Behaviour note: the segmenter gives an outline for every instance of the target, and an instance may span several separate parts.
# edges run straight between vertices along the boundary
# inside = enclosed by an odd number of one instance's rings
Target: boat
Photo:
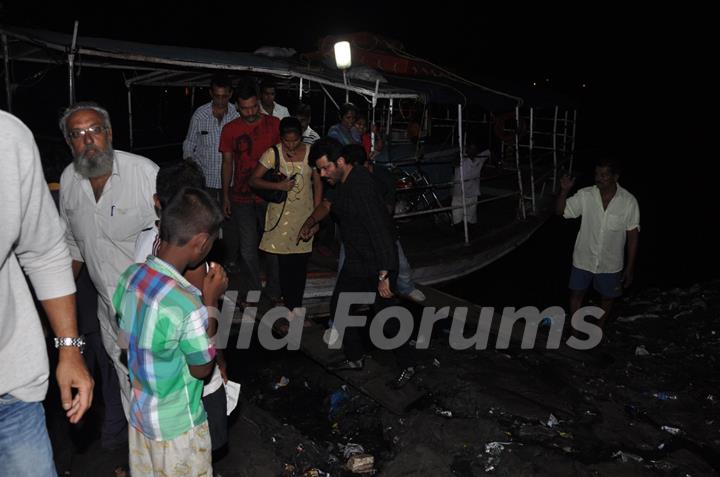
[[[529,91],[517,92],[474,82],[404,51],[399,43],[366,33],[323,39],[320,51],[291,57],[273,55],[270,48],[251,53],[157,45],[77,35],[77,25],[73,35],[1,25],[6,109],[13,111],[13,91],[18,86],[12,74],[17,64],[39,75],[50,68],[66,70],[68,104],[74,101],[78,94],[78,77],[87,69],[122,74],[127,102],[127,143],[125,149],[152,157],[163,146],[177,156],[181,137],[171,144],[143,144],[138,140],[136,116],[146,106],[133,97],[141,89],[180,89],[189,100],[187,119],[196,107],[196,92],[205,89],[213,72],[274,78],[284,95],[313,103],[315,110],[324,112],[312,127],[324,131],[335,121],[333,111],[345,98],[367,106],[367,115],[385,135],[385,147],[377,162],[397,174],[397,188],[403,207],[395,211],[400,237],[419,284],[430,285],[456,279],[477,270],[506,255],[528,240],[550,215],[560,173],[572,170],[575,151],[577,111],[572,103]],[[478,229],[468,228],[466,219],[460,233],[453,230],[448,221],[454,166],[461,156],[468,129],[483,130],[498,159],[483,167],[482,194],[476,201],[481,224]],[[336,275],[336,257],[312,253],[305,302],[313,313],[325,313]],[[357,61],[365,63],[344,72],[328,65],[327,45],[343,37],[355,44]],[[471,201],[455,207],[465,211]],[[115,115],[115,128],[121,118]]]

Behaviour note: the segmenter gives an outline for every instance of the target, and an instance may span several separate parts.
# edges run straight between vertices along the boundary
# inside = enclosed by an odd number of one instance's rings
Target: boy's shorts
[[[209,477],[213,475],[212,471],[210,435],[207,420],[171,441],[157,441],[148,438],[133,426],[129,425],[129,456],[130,472],[133,477],[153,477],[157,475],[176,476],[183,476],[187,475],[198,476],[205,475]]]
[[[227,423],[227,399],[224,385],[221,385],[217,390],[208,395],[203,397],[202,400],[207,416],[212,448],[213,452],[223,447],[228,442]]]
[[[591,283],[596,291],[602,296],[606,298],[616,298],[622,295],[622,272],[610,273],[594,273],[572,266],[569,283],[569,289],[576,291],[584,291],[588,289]]]

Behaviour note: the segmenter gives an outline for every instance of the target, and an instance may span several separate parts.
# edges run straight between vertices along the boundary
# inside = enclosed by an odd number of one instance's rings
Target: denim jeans
[[[49,477],[57,477],[50,440],[47,431],[43,406],[40,402],[27,402],[21,401],[8,394],[0,396],[0,457],[0,476]]]
[[[395,243],[397,248],[399,261],[399,266],[396,289],[397,292],[402,295],[409,295],[416,287],[412,279],[412,270],[398,239]],[[345,253],[344,244],[341,242],[338,260],[338,276],[342,269],[345,259]]]
[[[277,257],[271,254],[265,254],[258,249],[263,233],[267,204],[243,204],[233,203],[231,219],[234,232],[233,237],[228,237],[228,243],[235,253],[228,258],[232,261],[236,258],[238,248],[243,262],[247,269],[247,278],[249,285],[249,290],[261,291],[260,270],[260,254],[263,253],[265,259],[267,280],[265,291],[267,295],[273,298],[280,298],[280,290]]]

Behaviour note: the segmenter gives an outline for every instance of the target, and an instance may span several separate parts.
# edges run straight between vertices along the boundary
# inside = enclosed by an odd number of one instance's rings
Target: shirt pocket
[[[140,209],[136,207],[131,207],[113,206],[110,222],[109,233],[112,239],[116,241],[130,241],[134,242],[138,234],[144,227],[144,215]]]
[[[623,215],[613,214],[608,214],[607,219],[607,229],[614,231],[625,231],[625,221]]]
[[[210,145],[211,137],[210,132],[206,130],[202,130],[198,132],[197,138],[197,142],[198,146],[203,148],[208,147],[209,143]]]

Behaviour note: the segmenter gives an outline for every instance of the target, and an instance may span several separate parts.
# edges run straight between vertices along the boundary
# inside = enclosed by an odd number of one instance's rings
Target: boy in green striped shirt
[[[133,264],[121,276],[113,301],[118,314],[122,338],[128,351],[128,362],[132,388],[129,434],[131,472],[133,476],[172,475],[212,476],[211,447],[206,414],[201,402],[203,379],[213,370],[215,350],[207,334],[208,314],[205,304],[214,306],[227,287],[227,276],[220,266],[212,267],[204,280],[202,292],[184,278],[183,273],[187,268],[197,266],[206,256],[216,239],[223,216],[216,202],[203,189],[185,188],[177,194],[163,210],[160,225],[160,244],[156,256],[149,256],[145,264]]]

